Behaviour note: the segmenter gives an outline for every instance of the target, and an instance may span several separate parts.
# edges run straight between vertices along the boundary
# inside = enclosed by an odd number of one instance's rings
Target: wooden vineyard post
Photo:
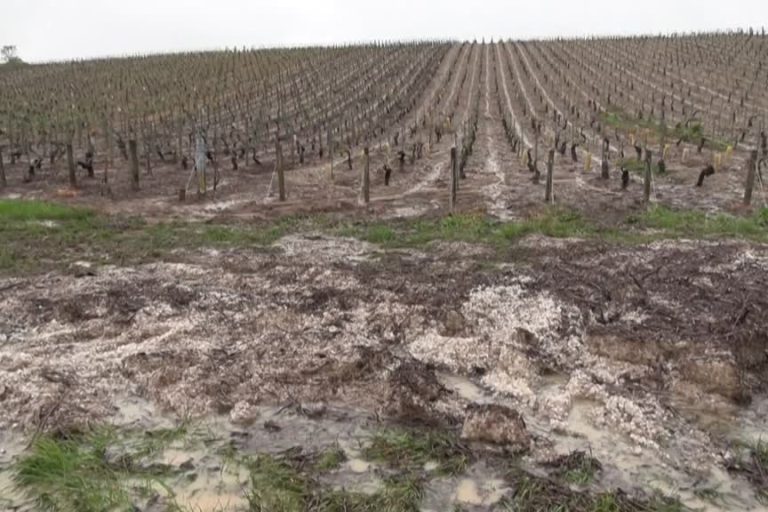
[[[751,203],[754,185],[757,172],[758,158],[758,150],[752,150],[747,165],[748,166],[747,173],[747,179],[745,188],[744,203],[748,207]]]
[[[277,177],[278,177],[279,200],[282,202],[286,200],[285,182],[282,158],[282,150],[280,142],[278,137],[276,137],[275,148],[276,146],[276,159],[275,161]]]
[[[369,148],[366,146],[364,149],[364,164],[362,172],[362,178],[361,182],[362,190],[362,198],[364,204],[369,204],[370,200],[370,163]]]
[[[137,148],[137,141],[133,138],[128,141],[131,180],[132,190],[137,191],[139,190],[139,164]]]
[[[334,179],[333,161],[332,138],[332,132],[330,127],[328,127],[327,132],[326,142],[330,168],[330,179],[332,183]],[[322,140],[320,143],[322,147]],[[322,137],[319,138],[322,139]]]
[[[197,179],[197,192],[198,196],[206,195],[207,191],[207,154],[208,150],[206,141],[203,134],[202,130],[199,130],[196,136],[195,145],[195,164],[193,174]]]
[[[546,190],[545,195],[545,201],[548,203],[554,203],[553,184],[553,177],[554,155],[555,151],[552,148],[549,152],[547,162]]]
[[[646,159],[645,157],[646,169],[644,183],[644,203],[647,204],[650,202],[651,191],[652,173],[652,169],[651,165],[652,159],[652,151],[646,149]]]
[[[455,209],[458,189],[458,168],[459,164],[457,156],[457,150],[455,146],[451,148],[450,157],[451,157],[450,180],[450,185],[449,208],[450,212],[453,213]]]
[[[151,156],[151,141],[148,137],[144,137],[144,145],[146,149],[146,173],[151,176],[152,175]]]
[[[608,151],[609,149],[607,141],[603,141],[601,155],[601,178],[605,180],[610,179],[610,173],[609,166],[607,158],[608,158]]]
[[[102,184],[102,195],[108,194],[109,170],[113,163],[112,136],[109,122],[109,118],[105,116],[103,124],[106,160],[105,163],[104,174]]]
[[[180,120],[177,125],[176,155],[177,159],[176,161],[179,167],[179,168],[183,168],[183,160],[184,162],[183,153],[183,124]]]
[[[77,187],[76,167],[74,162],[73,145],[70,140],[66,145],[66,151],[69,179],[70,186],[73,188]]]
[[[4,187],[7,186],[7,183],[3,159],[2,148],[0,148],[0,187]]]

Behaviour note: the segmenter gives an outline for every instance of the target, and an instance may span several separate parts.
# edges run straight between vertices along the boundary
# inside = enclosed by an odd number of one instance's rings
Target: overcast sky
[[[322,44],[373,40],[446,38],[459,39],[548,37],[557,35],[626,34],[740,28],[768,26],[768,0],[641,0],[634,2],[620,0],[306,0],[0,0],[0,45],[15,44],[22,59],[33,62],[102,56],[230,47]]]

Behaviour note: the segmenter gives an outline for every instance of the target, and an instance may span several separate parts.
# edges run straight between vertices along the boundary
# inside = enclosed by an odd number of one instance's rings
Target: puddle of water
[[[31,510],[32,506],[32,502],[20,492],[16,488],[13,481],[12,466],[14,459],[24,450],[25,446],[22,436],[12,432],[4,432],[0,431],[0,510]]]
[[[467,507],[482,507],[487,508],[497,503],[511,491],[505,482],[491,469],[485,464],[481,462],[471,466],[465,474],[460,477],[444,477],[431,480],[426,487],[422,511],[440,511],[453,510],[456,505]]]
[[[190,443],[179,441],[157,455],[157,462],[180,468],[189,462],[189,468],[166,482],[173,491],[176,503],[185,509],[198,511],[239,510],[248,508],[244,493],[250,484],[247,469],[226,464],[216,450],[232,444],[241,455],[276,453],[299,447],[309,450],[340,446],[349,459],[337,470],[323,476],[323,481],[330,486],[358,492],[375,493],[383,487],[377,466],[365,460],[361,452],[375,427],[364,413],[328,408],[320,419],[313,419],[294,411],[262,406],[259,411],[260,422],[246,429],[232,425],[226,418],[216,418],[206,424],[207,441]],[[686,505],[706,511],[723,509],[698,499],[695,490],[716,490],[731,510],[766,510],[757,506],[751,485],[714,465],[703,469],[704,476],[693,476],[674,467],[654,450],[638,450],[630,440],[609,428],[598,428],[592,421],[593,413],[603,406],[597,402],[575,399],[566,418],[564,432],[554,432],[549,424],[527,413],[526,420],[531,431],[553,442],[553,450],[560,455],[579,450],[591,453],[605,466],[598,483],[606,488],[621,488],[630,491],[638,487],[655,488],[667,494],[679,496]],[[480,463],[474,465],[460,478],[437,477],[430,480],[425,491],[424,510],[451,510],[456,503],[472,507],[488,507],[500,500],[509,490],[492,470]],[[768,408],[768,398],[754,401],[753,407],[736,414],[731,410],[710,412],[711,417],[704,420],[713,423],[731,418],[731,434],[737,438],[767,439],[765,419]],[[141,429],[168,428],[176,423],[139,398],[122,400],[113,422],[120,426]],[[8,469],[12,459],[25,448],[21,437],[0,431],[0,509],[25,504],[24,497],[15,493]],[[439,380],[466,401],[507,403],[505,399],[492,396],[466,378],[442,374]],[[557,392],[564,389],[568,379],[560,375],[542,377],[540,391]],[[425,471],[431,472],[438,468],[432,461],[424,466]],[[263,427],[268,420],[271,428]]]
[[[480,402],[485,401],[488,395],[484,390],[467,378],[452,374],[440,373],[437,376],[441,384],[447,388],[453,391],[461,398],[470,402]]]
[[[723,399],[718,399],[710,401],[693,401],[686,399],[673,400],[672,404],[677,411],[692,424],[716,437],[727,439],[731,441],[753,444],[761,440],[768,441],[768,396],[754,397],[749,407],[741,408]]]
[[[353,472],[358,474],[363,473],[369,472],[372,466],[371,463],[363,460],[354,458],[349,460],[346,464],[349,469]]]
[[[203,490],[202,492],[191,495],[189,497],[177,496],[177,503],[182,509],[191,510],[198,512],[218,512],[234,510],[247,510],[248,502],[246,498],[242,496],[232,495],[224,495],[207,490]]]
[[[755,499],[753,488],[745,481],[734,477],[714,464],[701,469],[699,476],[689,475],[671,466],[659,457],[654,450],[647,449],[641,450],[625,437],[609,429],[600,429],[591,421],[593,410],[601,405],[588,400],[575,400],[567,420],[566,434],[550,433],[556,453],[563,455],[576,451],[585,451],[600,460],[603,466],[600,483],[608,488],[621,488],[628,490],[638,487],[656,489],[669,496],[677,496],[685,506],[704,512],[724,510],[719,506],[702,500],[696,494],[696,490],[717,490],[723,501],[738,510],[763,510]]]
[[[12,479],[12,475],[10,471],[0,470],[0,510],[32,510],[32,502],[16,489]]]
[[[459,481],[456,491],[455,499],[458,503],[463,504],[479,506],[490,506],[499,502],[510,489],[500,480],[487,480],[480,483],[476,480],[467,478]]]
[[[456,500],[460,503],[472,505],[484,505],[484,500],[480,493],[478,485],[473,479],[464,479],[460,481],[456,491]]]
[[[201,472],[192,484],[186,485],[182,483],[174,486],[175,501],[182,509],[203,512],[216,512],[224,510],[245,510],[248,506],[248,502],[245,496],[248,488],[249,476],[246,470],[242,469],[236,472],[225,471],[220,473]]]
[[[166,465],[178,467],[188,463],[194,464],[204,458],[205,454],[201,451],[186,450],[179,448],[168,448],[163,452],[159,462]]]

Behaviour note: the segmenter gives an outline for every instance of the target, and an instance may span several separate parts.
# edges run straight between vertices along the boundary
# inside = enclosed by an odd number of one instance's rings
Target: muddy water
[[[543,433],[554,443],[554,449],[557,454],[565,455],[574,451],[585,451],[600,460],[604,467],[599,484],[608,488],[621,488],[629,490],[633,487],[658,490],[666,495],[679,497],[682,503],[691,508],[705,512],[725,510],[767,510],[756,499],[752,486],[745,480],[730,474],[716,460],[688,472],[674,463],[683,459],[682,449],[695,440],[674,440],[661,451],[639,447],[629,439],[608,428],[596,427],[595,414],[602,404],[587,400],[574,400],[564,429],[552,430],[532,417],[529,425]],[[760,411],[751,408],[736,415],[719,415],[710,411],[705,424],[697,425],[701,428],[715,422],[734,439],[745,439],[765,432],[765,421],[759,424],[754,422],[760,415]],[[717,504],[703,500],[699,496],[712,490],[718,494]],[[762,407],[762,402],[758,402],[758,407]]]
[[[704,512],[735,510],[764,511],[768,509],[757,501],[752,487],[746,480],[730,474],[716,460],[689,473],[674,464],[675,459],[682,459],[679,449],[687,442],[673,444],[664,455],[652,449],[638,447],[636,443],[610,428],[599,427],[594,419],[602,404],[596,401],[578,399],[571,401],[570,410],[564,425],[558,424],[556,428],[533,411],[523,409],[528,427],[534,435],[547,441],[555,455],[566,455],[575,451],[585,451],[602,462],[603,470],[596,484],[607,490],[619,488],[631,491],[638,488],[655,489],[668,496],[677,496],[685,506]],[[732,405],[706,409],[694,404],[678,404],[681,412],[693,421],[698,428],[726,438],[735,443],[754,443],[761,440],[768,440],[768,397],[762,397],[754,400],[748,409],[740,409]],[[467,402],[484,403],[498,403],[520,409],[520,405],[500,396],[496,396],[468,379],[454,375],[439,374],[440,382]],[[542,378],[537,394],[564,392],[569,380],[566,375],[553,374]],[[483,501],[483,487],[473,481],[460,481],[459,486],[461,501],[472,504]],[[528,469],[540,471],[539,463],[552,455],[534,453]],[[716,492],[716,502],[706,501],[698,496]]]
[[[345,452],[346,460],[340,467],[319,477],[322,484],[335,489],[372,494],[384,488],[383,477],[389,474],[389,470],[364,458],[363,451],[372,434],[382,426],[363,412],[312,406],[311,411],[322,410],[322,416],[310,418],[305,410],[258,407],[256,422],[246,428],[233,424],[226,418],[209,418],[188,428],[188,434],[159,451],[151,462],[165,465],[173,470],[171,474],[152,484],[152,489],[166,503],[185,511],[206,512],[239,511],[248,509],[247,495],[250,485],[250,476],[247,468],[224,454],[226,448],[234,448],[239,456],[283,453],[288,450],[300,448],[306,453],[338,446]],[[452,509],[456,505],[484,509],[500,500],[509,490],[501,479],[482,463],[475,464],[463,475],[451,478],[437,477],[438,463],[426,463],[424,470],[433,477],[425,488],[424,510],[444,511]],[[121,398],[111,423],[127,432],[170,428],[179,423],[164,415],[148,402],[137,398]],[[25,445],[22,435],[0,434],[3,448],[0,461],[0,509],[33,510],[32,503],[16,490],[12,480],[10,467],[14,459],[23,452]],[[469,397],[478,398],[485,394],[482,390],[459,378],[446,375],[446,379],[466,388]],[[135,498],[139,510],[151,510],[146,498]],[[126,482],[128,488],[138,488],[149,484],[139,480]]]
[[[255,422],[246,428],[233,424],[226,418],[209,418],[194,428],[190,438],[174,442],[157,455],[156,462],[179,469],[154,489],[173,503],[183,510],[205,511],[248,510],[246,496],[250,484],[248,470],[222,455],[224,447],[234,447],[239,455],[276,454],[300,447],[306,452],[340,446],[348,457],[341,467],[321,477],[322,484],[335,488],[364,493],[375,493],[382,488],[387,469],[364,459],[363,450],[372,434],[380,425],[364,412],[317,406],[302,409],[257,408]],[[572,401],[567,420],[555,430],[531,411],[526,411],[526,422],[534,436],[546,440],[552,452],[563,455],[578,450],[589,452],[603,464],[603,470],[595,484],[600,488],[615,489],[655,488],[666,494],[679,496],[686,505],[706,512],[724,510],[766,510],[755,501],[749,483],[729,474],[715,463],[693,475],[682,471],[652,449],[638,449],[634,443],[608,428],[599,428],[593,418],[600,402],[579,399]],[[449,511],[458,504],[468,510],[486,510],[512,491],[494,470],[480,461],[458,477],[432,477],[426,485],[422,511]],[[749,409],[736,411],[729,409],[700,411],[688,410],[689,416],[700,419],[703,426],[726,433],[730,439],[748,441],[767,439],[765,416],[768,408],[768,397],[754,401]],[[26,447],[21,435],[0,432],[0,509],[33,510],[30,502],[14,488],[10,470],[12,462]],[[112,421],[116,426],[132,429],[171,428],[176,422],[142,399],[122,398]],[[466,402],[511,404],[468,379],[450,374],[438,374],[439,381]],[[553,375],[542,379],[540,392],[550,393],[567,385],[567,376]],[[535,472],[545,472],[535,450],[526,463]],[[717,491],[718,504],[700,499],[701,491]],[[429,474],[437,470],[438,464],[428,462],[424,468]]]
[[[440,512],[453,509],[457,506],[469,510],[487,510],[513,491],[493,470],[483,463],[478,463],[471,466],[464,475],[456,477],[442,477],[431,480],[426,486],[422,512]]]
[[[176,504],[184,510],[188,510],[204,512],[212,512],[224,510],[243,510],[248,508],[248,502],[246,496],[249,484],[249,474],[243,467],[236,471],[217,471],[211,466],[205,471],[201,471],[195,475],[195,481],[190,484],[183,482],[178,482],[173,485]]]
[[[5,432],[0,431],[0,511],[5,510],[11,510],[15,507],[23,505],[29,505],[29,500],[20,492],[16,488],[13,481],[11,468],[14,458],[24,451],[25,445],[22,437],[19,433]]]

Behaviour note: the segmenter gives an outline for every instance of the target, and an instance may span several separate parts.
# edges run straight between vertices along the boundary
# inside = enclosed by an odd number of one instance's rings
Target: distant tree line
[[[14,45],[4,45],[0,50],[0,63],[7,65],[14,65],[23,64],[22,59],[18,56],[17,47]]]

